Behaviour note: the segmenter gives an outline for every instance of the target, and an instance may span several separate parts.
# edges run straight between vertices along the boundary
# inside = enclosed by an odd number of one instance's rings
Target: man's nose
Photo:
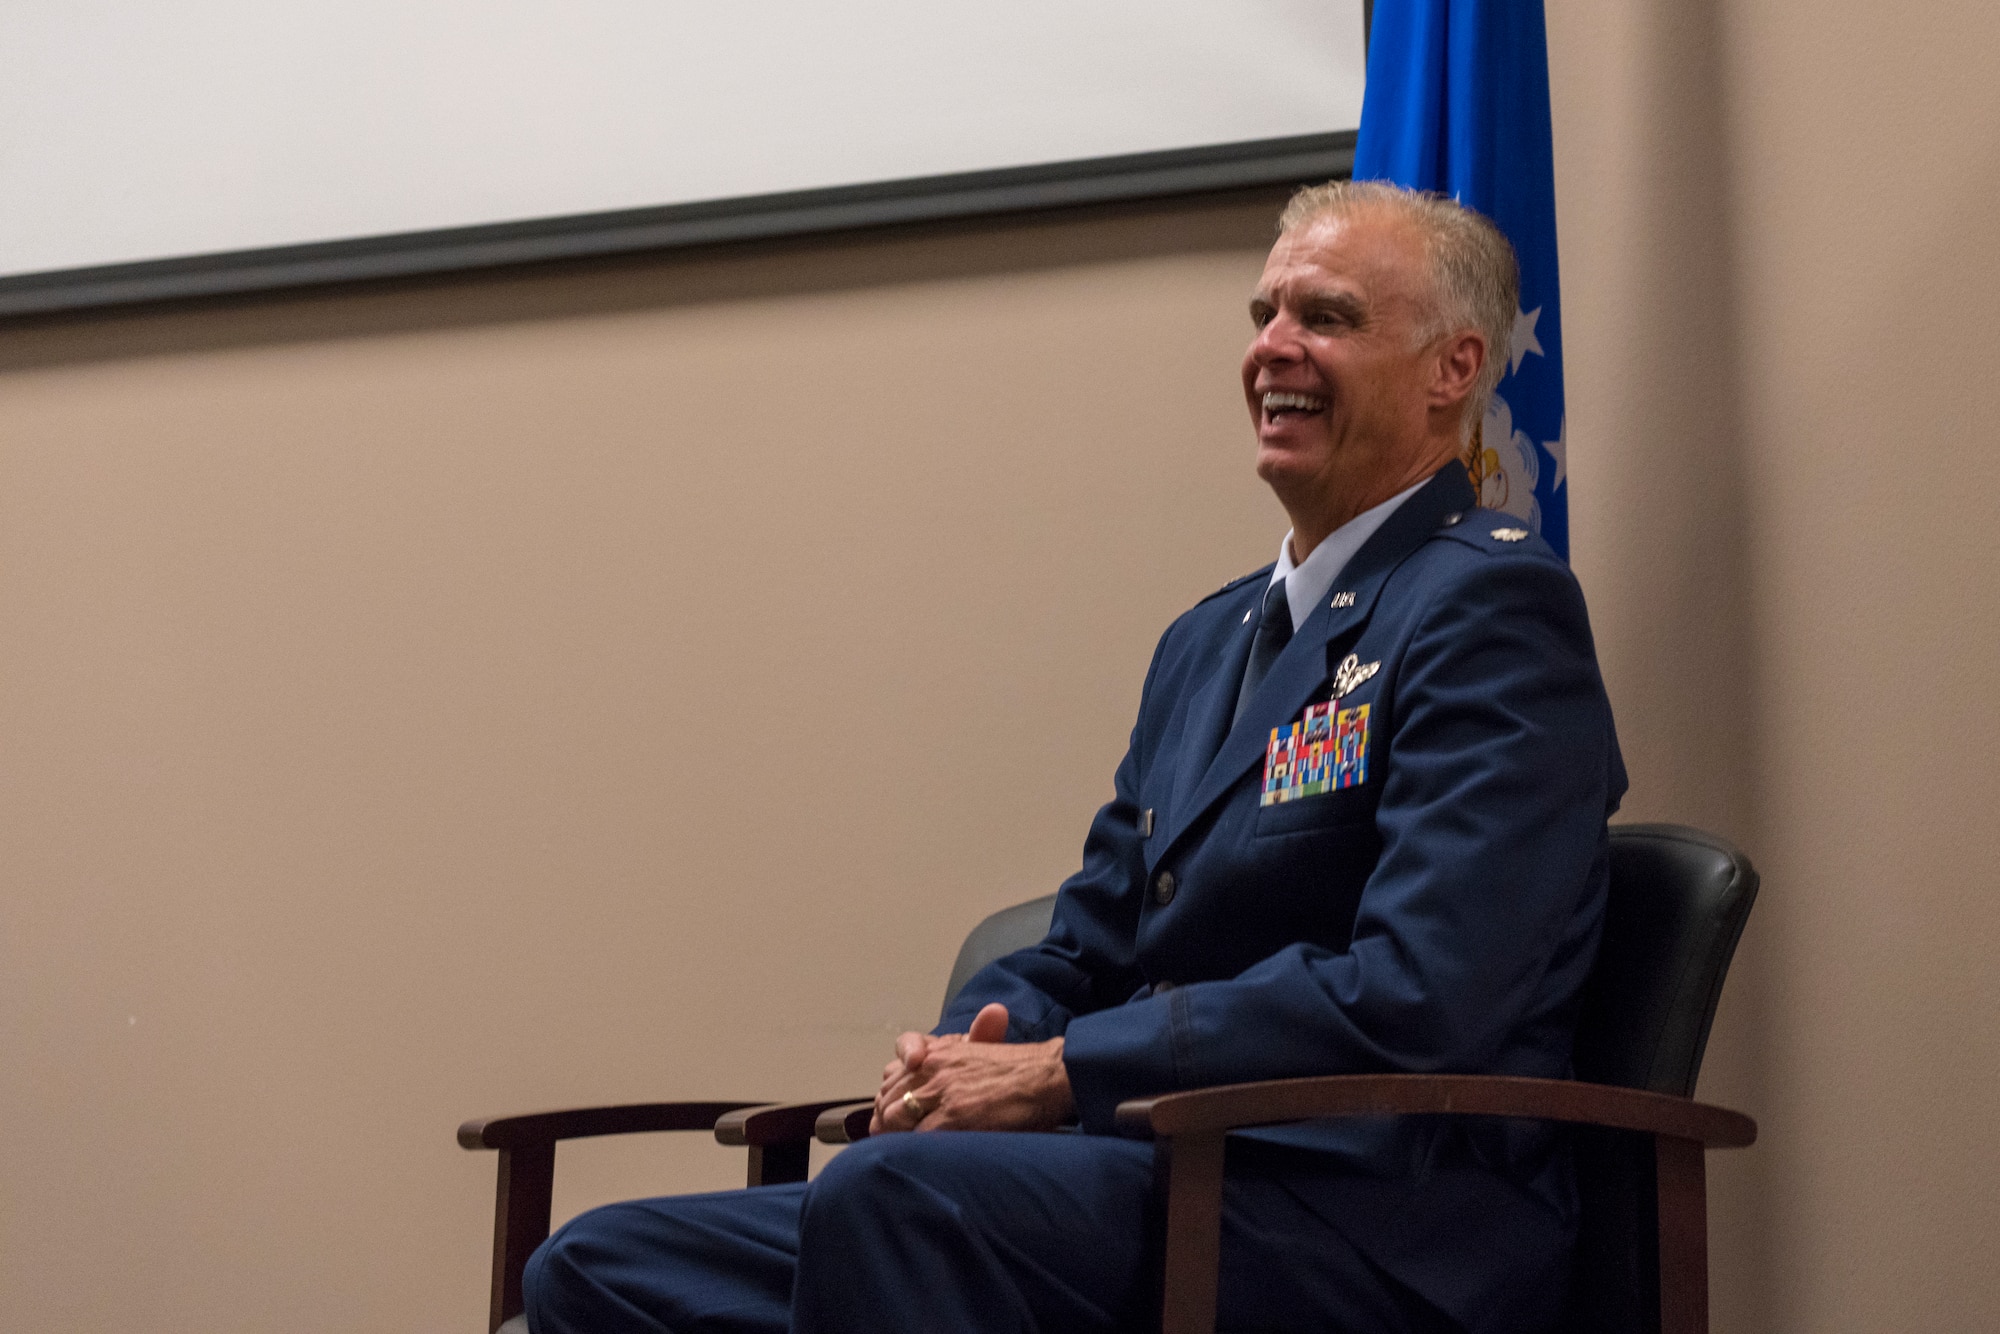
[[[1282,314],[1274,317],[1259,330],[1251,346],[1251,357],[1258,365],[1268,365],[1299,360],[1302,355],[1299,348],[1296,323]]]

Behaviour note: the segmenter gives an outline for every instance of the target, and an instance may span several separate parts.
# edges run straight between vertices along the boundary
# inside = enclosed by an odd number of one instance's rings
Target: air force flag
[[[1549,90],[1542,0],[1374,0],[1366,85],[1353,176],[1443,192],[1493,219],[1514,244],[1521,266],[1521,298],[1508,368],[1466,460],[1484,504],[1516,515],[1537,530],[1559,554],[1568,557],[1565,426]]]

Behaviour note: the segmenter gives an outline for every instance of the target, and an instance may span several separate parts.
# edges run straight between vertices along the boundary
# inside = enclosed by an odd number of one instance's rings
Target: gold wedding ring
[[[900,1100],[916,1121],[921,1121],[928,1113],[930,1109],[925,1107],[916,1097],[913,1091],[906,1091]]]

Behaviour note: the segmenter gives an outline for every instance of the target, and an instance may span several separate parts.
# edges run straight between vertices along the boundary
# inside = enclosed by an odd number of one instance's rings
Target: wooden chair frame
[[[1122,1102],[1115,1113],[1120,1133],[1154,1140],[1163,1269],[1159,1321],[1164,1334],[1210,1334],[1215,1320],[1225,1136],[1231,1130],[1323,1118],[1398,1115],[1471,1115],[1542,1119],[1651,1139],[1651,1163],[1622,1158],[1644,1141],[1616,1146],[1621,1159],[1652,1179],[1652,1198],[1628,1197],[1617,1207],[1641,1230],[1618,1241],[1612,1267],[1601,1271],[1586,1257],[1581,1274],[1607,1273],[1656,1244],[1659,1334],[1706,1334],[1708,1319],[1705,1151],[1753,1144],[1758,1130],[1750,1117],[1689,1098],[1727,965],[1756,892],[1757,874],[1740,852],[1701,831],[1666,825],[1614,826],[1612,842],[1693,844],[1729,858],[1729,884],[1714,891],[1699,924],[1708,934],[1678,946],[1704,965],[1670,974],[1672,1010],[1643,1018],[1677,1039],[1657,1048],[1639,1045],[1650,1064],[1630,1072],[1610,1061],[1609,1076],[1676,1090],[1669,1093],[1617,1084],[1480,1075],[1344,1075],[1221,1086]],[[464,1148],[498,1150],[491,1322],[494,1329],[521,1310],[521,1274],[527,1258],[548,1233],[555,1143],[563,1139],[640,1131],[712,1129],[721,1143],[748,1148],[748,1185],[804,1181],[811,1139],[842,1145],[867,1137],[873,1101],[842,1099],[801,1103],[689,1102],[573,1110],[465,1123],[458,1135]],[[946,996],[1036,915],[1046,930],[1046,900],[1005,909],[977,927],[961,951]],[[1625,928],[1647,938],[1674,926],[1641,912]],[[1649,1276],[1632,1290],[1644,1316],[1654,1300]]]
[[[818,1102],[777,1104],[733,1100],[648,1103],[564,1110],[464,1122],[456,1136],[465,1150],[498,1150],[489,1332],[523,1311],[522,1276],[528,1257],[550,1233],[555,1147],[560,1141],[607,1135],[672,1131],[711,1131],[723,1144],[748,1148],[746,1186],[805,1181],[817,1117],[829,1107],[852,1104],[853,1098]]]
[[[1229,1085],[1122,1102],[1115,1113],[1120,1131],[1155,1141],[1155,1191],[1164,1199],[1161,1334],[1211,1334],[1215,1326],[1225,1134],[1229,1131],[1310,1119],[1422,1114],[1501,1116],[1540,1119],[1640,1133],[1653,1137],[1657,1182],[1661,1334],[1707,1334],[1708,1317],[1705,1149],[1747,1147],[1756,1139],[1755,1121],[1741,1113],[1676,1096],[1603,1084],[1504,1076],[1383,1074],[1330,1076]],[[841,1105],[816,1104],[815,1133],[825,1143],[846,1143],[867,1137],[872,1101]]]

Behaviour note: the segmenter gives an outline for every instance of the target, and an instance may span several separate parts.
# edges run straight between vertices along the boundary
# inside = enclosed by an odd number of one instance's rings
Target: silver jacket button
[[[1162,871],[1156,879],[1154,891],[1155,902],[1162,906],[1169,904],[1173,900],[1177,888],[1175,878],[1170,871]]]

